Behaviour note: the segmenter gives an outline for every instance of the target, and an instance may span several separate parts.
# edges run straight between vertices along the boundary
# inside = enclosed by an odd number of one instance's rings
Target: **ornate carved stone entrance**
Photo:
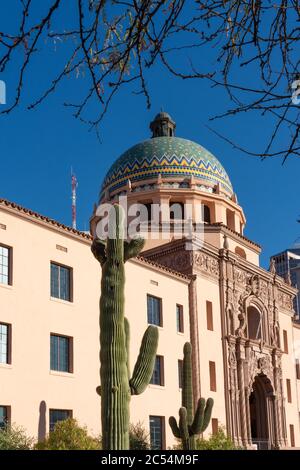
[[[251,437],[253,444],[257,444],[258,449],[265,450],[269,449],[271,446],[269,428],[274,427],[274,415],[273,417],[274,410],[272,405],[273,389],[267,377],[261,374],[256,376],[253,384],[253,388],[249,398],[250,419]]]

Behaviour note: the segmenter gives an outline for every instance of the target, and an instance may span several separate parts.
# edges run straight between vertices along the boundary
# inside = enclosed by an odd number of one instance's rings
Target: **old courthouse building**
[[[131,362],[135,361],[143,333],[149,322],[159,327],[159,344],[152,382],[141,396],[133,397],[131,404],[131,423],[141,422],[149,431],[153,448],[165,448],[175,443],[168,423],[169,416],[178,414],[181,395],[181,373],[183,344],[188,340],[193,344],[194,396],[213,397],[215,402],[211,421],[206,436],[222,425],[237,444],[249,447],[256,443],[259,448],[300,447],[299,411],[300,389],[300,372],[297,351],[300,357],[300,327],[294,321],[293,299],[296,293],[289,280],[279,277],[272,262],[268,272],[259,266],[260,247],[243,235],[246,220],[228,176],[220,162],[199,144],[175,136],[175,123],[167,113],[159,113],[151,124],[152,137],[126,151],[111,167],[104,179],[100,194],[100,203],[116,201],[120,196],[126,196],[129,207],[135,203],[143,203],[149,212],[141,230],[146,235],[151,224],[153,203],[165,206],[141,256],[126,263],[125,312],[131,324]],[[99,342],[98,309],[101,269],[89,250],[98,219],[95,210],[91,220],[91,235],[70,228],[6,200],[0,199],[0,426],[7,421],[24,426],[28,433],[42,439],[58,420],[72,416],[96,435],[100,432],[100,400],[95,390],[99,382]],[[193,230],[198,221],[196,215],[202,206],[204,232],[199,240],[196,229],[189,238],[189,249],[177,229],[187,222],[186,206],[192,208],[187,219]],[[175,203],[183,210],[181,218],[175,217],[172,207]],[[171,226],[169,238],[162,236],[164,226]]]

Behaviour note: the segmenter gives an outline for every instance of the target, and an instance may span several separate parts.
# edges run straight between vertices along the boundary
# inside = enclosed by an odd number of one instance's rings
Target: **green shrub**
[[[34,442],[33,438],[27,436],[24,428],[14,424],[12,425],[8,425],[0,430],[0,450],[30,450],[32,447]]]
[[[240,448],[237,448],[231,438],[227,436],[225,431],[224,428],[220,427],[217,433],[213,435],[210,435],[209,439],[204,439],[202,438],[197,440],[196,444],[197,450],[237,450]]]
[[[150,449],[149,434],[142,425],[143,424],[139,422],[136,424],[130,424],[129,433],[130,449],[139,450],[146,450]]]
[[[35,445],[35,450],[97,450],[101,449],[101,440],[97,438],[88,435],[86,427],[80,427],[75,419],[69,418],[63,421],[60,421],[55,424],[54,429],[43,442],[40,442]]]

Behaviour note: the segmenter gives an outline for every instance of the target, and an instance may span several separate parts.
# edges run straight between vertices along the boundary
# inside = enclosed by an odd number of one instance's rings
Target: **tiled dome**
[[[136,182],[154,179],[161,175],[162,179],[169,178],[181,177],[184,181],[193,175],[202,184],[214,188],[219,182],[221,190],[230,196],[233,194],[233,189],[228,176],[225,170],[218,160],[208,151],[200,145],[189,140],[172,136],[160,136],[149,139],[134,146],[121,155],[111,167],[104,180],[101,193],[107,190],[111,192],[126,185],[127,181]]]

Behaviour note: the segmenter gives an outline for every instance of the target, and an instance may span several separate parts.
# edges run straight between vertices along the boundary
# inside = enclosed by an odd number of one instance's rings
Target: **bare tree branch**
[[[123,87],[135,85],[139,88],[130,91],[145,97],[147,107],[151,107],[151,97],[148,81],[148,71],[159,63],[172,75],[181,79],[205,79],[214,87],[223,88],[232,104],[230,109],[211,118],[218,119],[251,113],[257,114],[262,121],[267,115],[273,124],[264,148],[259,152],[253,152],[224,137],[237,148],[249,154],[262,157],[281,156],[284,160],[291,155],[299,156],[299,108],[297,94],[300,89],[299,55],[298,49],[300,34],[300,9],[299,0],[280,0],[276,2],[269,0],[104,0],[47,0],[43,6],[44,13],[38,17],[36,7],[39,0],[21,0],[19,16],[15,20],[17,34],[11,31],[0,31],[0,73],[15,67],[17,74],[16,92],[12,103],[0,113],[7,114],[17,107],[21,101],[25,75],[29,72],[33,55],[42,63],[43,57],[42,45],[58,44],[57,54],[63,54],[64,65],[59,70],[55,70],[43,92],[28,104],[29,109],[35,108],[56,91],[58,87],[68,77],[85,75],[86,79],[79,103],[68,102],[64,104],[74,110],[74,116],[97,130],[108,110],[112,100]],[[67,22],[68,26],[63,32],[56,28],[66,17],[66,8],[72,8],[72,19]],[[91,105],[95,100],[99,103],[97,116],[90,115]],[[209,62],[202,60],[202,50],[211,58]],[[24,57],[21,65],[15,58],[20,58],[22,53]],[[286,140],[286,145],[282,145],[282,135]]]

